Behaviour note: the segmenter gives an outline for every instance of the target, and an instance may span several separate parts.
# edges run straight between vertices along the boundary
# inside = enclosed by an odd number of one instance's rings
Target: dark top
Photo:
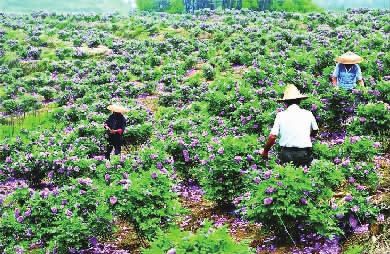
[[[122,139],[122,135],[125,130],[126,124],[126,120],[124,116],[122,114],[118,113],[114,113],[112,114],[111,114],[105,123],[107,124],[110,129],[115,130],[119,130],[119,133],[111,134],[109,132],[109,141],[112,142],[120,142]]]

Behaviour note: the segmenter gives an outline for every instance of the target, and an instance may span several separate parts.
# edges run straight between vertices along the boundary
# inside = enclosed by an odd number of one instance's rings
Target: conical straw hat
[[[304,99],[308,98],[308,96],[300,93],[300,92],[296,86],[291,84],[288,84],[284,92],[284,98],[277,101],[285,101],[299,99]]]
[[[363,58],[356,54],[352,52],[348,52],[336,58],[336,60],[338,63],[347,64],[355,64],[359,63],[363,61]]]
[[[121,113],[125,113],[129,112],[129,109],[127,109],[122,106],[113,104],[114,105],[110,105],[106,108],[109,110],[113,112]]]

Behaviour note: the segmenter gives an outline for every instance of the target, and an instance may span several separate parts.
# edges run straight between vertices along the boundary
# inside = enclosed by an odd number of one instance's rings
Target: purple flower
[[[24,214],[25,217],[29,217],[30,216],[32,212],[31,208],[28,208]]]
[[[360,226],[359,226],[354,229],[354,233],[359,234],[363,234],[368,232],[369,230],[369,224],[364,224]]]
[[[7,156],[5,162],[10,164],[11,162],[12,164],[12,158],[9,156]]]
[[[377,217],[377,221],[380,222],[384,222],[385,220],[384,214],[379,214]]]
[[[109,174],[105,174],[105,181],[108,182],[109,182],[111,177],[110,176]]]
[[[341,165],[344,167],[348,166],[350,163],[350,159],[348,158],[344,160],[343,160]]]
[[[112,198],[111,196],[109,200],[111,205],[115,205],[117,202],[117,198],[114,196],[112,196]]]
[[[262,180],[258,177],[256,177],[252,180],[257,184],[259,184],[261,181]]]
[[[357,212],[359,211],[359,207],[356,205],[352,207],[351,210],[351,211],[356,213]]]
[[[374,148],[379,148],[381,146],[380,142],[375,142],[373,145]]]
[[[52,207],[51,210],[52,213],[55,214],[59,211],[58,210],[56,207]]]
[[[353,200],[353,198],[351,194],[349,194],[345,196],[344,199],[345,201],[349,202]]]
[[[155,154],[151,154],[150,157],[152,160],[159,158],[157,157],[159,156]]]
[[[265,192],[268,194],[270,194],[274,192],[275,190],[275,188],[271,186],[267,187],[267,188]]]
[[[358,136],[353,136],[350,138],[350,142],[353,144],[359,141],[360,141],[361,138]]]
[[[353,229],[357,227],[358,223],[358,221],[355,215],[351,214],[353,215],[350,215],[349,219],[349,223],[350,225]]]
[[[94,247],[97,246],[98,242],[97,238],[95,237],[91,237],[89,240],[90,245]]]
[[[312,104],[311,109],[311,111],[316,111],[318,108],[319,107],[315,104]]]
[[[364,117],[360,117],[359,120],[362,124],[363,123],[366,121],[366,118]]]
[[[270,170],[264,172],[264,177],[265,179],[269,179],[272,174],[272,171]]]
[[[236,156],[235,155],[234,160],[238,163],[242,161],[242,157],[240,156]]]
[[[301,204],[306,205],[308,204],[308,202],[306,198],[301,198],[300,200]]]
[[[217,154],[223,154],[224,152],[224,148],[219,148],[217,152],[219,153]]]
[[[176,254],[176,252],[175,248],[171,248],[173,249],[168,250],[167,253],[168,254]]]
[[[183,153],[184,160],[185,162],[189,162],[190,161],[189,152],[188,150],[183,150],[182,154]]]
[[[68,208],[65,213],[67,217],[68,216],[69,217],[73,215],[72,210],[71,212]]]
[[[163,168],[163,164],[161,162],[157,162],[156,166],[158,170],[159,168],[160,170]]]
[[[18,216],[17,218],[17,222],[22,223],[24,219],[23,216]]]
[[[357,185],[356,188],[358,191],[361,191],[366,189],[366,186],[362,185]]]
[[[158,176],[156,172],[153,172],[151,175],[152,179],[156,179]]]
[[[17,219],[20,215],[20,209],[18,208],[16,208],[14,212],[15,219],[16,217]]]
[[[355,183],[355,178],[353,177],[349,177],[348,182],[351,183]]]
[[[264,201],[264,205],[268,205],[272,204],[273,200],[273,198],[271,197],[267,197],[269,198],[265,198]]]

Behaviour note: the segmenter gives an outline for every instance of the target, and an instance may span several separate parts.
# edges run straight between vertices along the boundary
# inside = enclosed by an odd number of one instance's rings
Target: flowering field
[[[50,106],[50,124],[45,123],[45,128],[32,127],[0,140],[0,253],[11,253],[273,253],[386,253],[389,249],[389,189],[390,11],[353,10],[347,13],[302,14],[275,12],[228,11],[216,13],[205,10],[194,15],[141,14],[125,17],[114,15],[70,15],[39,13],[24,15],[0,14],[0,125],[10,118]],[[313,112],[320,126],[320,132],[314,144],[315,163],[309,168],[297,168],[279,165],[276,154],[280,148],[276,147],[267,161],[261,158],[260,153],[277,112],[283,109],[283,105],[277,102],[289,82],[311,97],[303,102],[303,107]],[[105,107],[115,101],[128,107],[125,152],[109,161],[103,160],[106,140],[103,124],[110,113]],[[348,92],[332,86],[329,79],[335,65],[335,57],[347,51],[353,51],[365,58],[361,66],[366,85]]]

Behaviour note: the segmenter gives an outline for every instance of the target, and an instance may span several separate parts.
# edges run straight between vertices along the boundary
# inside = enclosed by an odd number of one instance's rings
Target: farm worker
[[[291,162],[296,166],[309,166],[313,159],[311,137],[316,135],[318,131],[318,125],[312,113],[299,107],[299,105],[302,100],[307,98],[307,96],[300,93],[296,86],[290,84],[286,86],[283,99],[279,100],[285,103],[287,107],[286,111],[279,112],[276,117],[274,124],[267,142],[262,152],[262,158],[267,159],[270,150],[275,143],[278,136],[280,137],[279,142],[281,149],[279,157],[282,163],[287,163]]]
[[[358,63],[362,62],[363,58],[352,52],[348,52],[336,58],[337,63],[338,62],[332,75],[332,83],[334,86],[338,86],[346,90],[350,90],[355,88],[357,82],[362,86],[364,86],[364,83],[360,67]]]
[[[110,160],[110,155],[114,147],[115,156],[121,153],[121,147],[123,140],[123,134],[125,130],[126,124],[126,120],[122,113],[128,112],[128,109],[118,105],[111,105],[106,108],[113,112],[112,113],[104,124],[104,128],[108,131],[108,144],[105,156],[106,159]]]

